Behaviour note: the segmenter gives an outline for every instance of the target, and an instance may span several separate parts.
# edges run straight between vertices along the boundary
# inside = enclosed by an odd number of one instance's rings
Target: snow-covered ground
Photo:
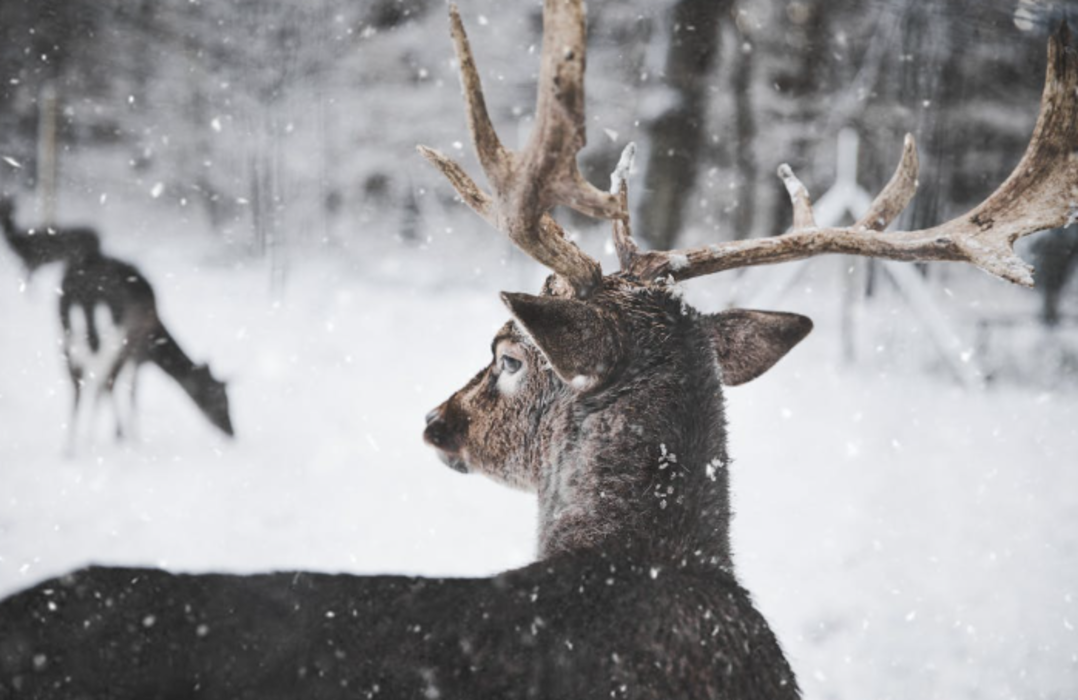
[[[57,345],[56,272],[41,273],[25,286],[8,250],[0,254],[0,595],[87,562],[158,565],[185,571],[290,569],[476,576],[523,564],[533,557],[535,508],[529,496],[447,470],[420,441],[424,415],[486,363],[490,336],[506,317],[495,293],[502,287],[531,290],[539,274],[527,264],[481,275],[437,246],[395,252],[385,247],[358,263],[353,256],[322,255],[293,264],[283,293],[270,295],[265,268],[222,259],[208,240],[156,236],[105,239],[109,248],[138,263],[156,287],[164,319],[189,353],[229,379],[236,441],[220,438],[170,380],[148,366],[141,389],[141,441],[134,445],[101,444],[71,460],[62,455],[70,396]],[[801,283],[781,304],[817,319],[815,334],[763,379],[728,392],[736,513],[735,543],[740,574],[782,639],[808,698],[1075,698],[1078,690],[1078,394],[1001,385],[980,393],[961,390],[943,373],[930,374],[870,357],[852,368],[839,367],[837,294],[820,285]],[[691,283],[688,296],[702,308],[718,309],[727,283],[717,279]],[[900,303],[885,311],[894,337],[921,338],[919,328]],[[976,287],[948,303],[975,306],[982,287]]]

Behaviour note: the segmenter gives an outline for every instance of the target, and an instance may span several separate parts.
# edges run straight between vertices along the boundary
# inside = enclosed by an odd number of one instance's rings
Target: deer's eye
[[[500,362],[501,370],[507,374],[511,375],[519,371],[522,365],[521,361],[508,355],[502,355]]]

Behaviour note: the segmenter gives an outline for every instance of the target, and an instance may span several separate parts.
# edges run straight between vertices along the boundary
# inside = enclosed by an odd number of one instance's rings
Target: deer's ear
[[[617,342],[609,324],[592,306],[578,300],[549,296],[538,296],[516,293],[502,293],[501,297],[522,331],[526,333],[546,358],[559,378],[577,390],[585,390],[603,383],[617,363]]]
[[[702,321],[710,337],[723,371],[723,384],[731,386],[741,384],[756,378],[769,369],[812,330],[812,321],[807,317],[791,313],[733,309],[704,317]]]

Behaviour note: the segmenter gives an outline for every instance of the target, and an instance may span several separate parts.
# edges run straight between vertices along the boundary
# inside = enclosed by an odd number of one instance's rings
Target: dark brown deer
[[[448,465],[536,491],[541,505],[539,562],[489,579],[434,579],[293,573],[255,575],[177,575],[154,569],[89,568],[39,585],[0,602],[0,697],[397,698],[717,698],[755,700],[798,697],[796,682],[773,634],[734,575],[730,554],[727,465],[722,386],[749,380],[768,368],[808,332],[810,323],[800,316],[751,311],[700,314],[679,299],[669,279],[836,250],[909,259],[951,259],[968,249],[994,248],[989,270],[1015,271],[1009,244],[1017,236],[1057,225],[1070,217],[1078,175],[1071,155],[1078,146],[1078,64],[1062,33],[1052,41],[1041,117],[1029,151],[1013,177],[972,214],[928,232],[880,233],[912,194],[916,165],[911,142],[896,176],[875,202],[872,215],[850,229],[813,229],[807,196],[789,172],[796,230],[779,238],[670,253],[641,253],[629,238],[624,189],[611,197],[584,183],[574,167],[583,143],[584,18],[581,1],[546,0],[538,119],[532,140],[521,154],[502,147],[486,116],[479,81],[457,11],[451,7],[453,33],[464,79],[471,132],[495,194],[482,193],[456,164],[425,148],[467,202],[553,272],[541,295],[503,294],[512,318],[494,339],[492,360],[472,381],[429,415],[425,436]],[[547,211],[556,202],[614,219],[622,271],[603,277],[596,262],[567,242]]]
[[[16,253],[27,270],[31,274],[39,268],[50,263],[62,263],[73,257],[78,257],[100,252],[100,239],[96,231],[87,227],[61,228],[46,226],[39,229],[21,230],[14,221],[14,202],[9,196],[0,197],[0,228],[9,247]]]
[[[57,229],[50,227],[37,231],[20,231],[14,223],[11,200],[0,201],[0,219],[6,240],[31,272],[41,266],[55,261],[64,264],[59,309],[63,332],[63,351],[73,388],[73,405],[68,444],[69,453],[92,438],[101,405],[106,404],[113,413],[117,438],[134,433],[136,413],[135,401],[139,366],[147,362],[155,363],[181,386],[211,423],[226,434],[233,435],[225,384],[213,377],[207,365],[194,363],[183,351],[159,318],[154,293],[147,279],[132,265],[102,253],[98,233],[88,228]]]

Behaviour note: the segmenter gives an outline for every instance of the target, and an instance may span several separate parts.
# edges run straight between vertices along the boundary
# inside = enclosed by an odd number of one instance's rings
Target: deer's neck
[[[7,240],[12,241],[17,238],[20,233],[16,227],[13,219],[10,214],[5,214],[0,217],[0,228]]]
[[[19,255],[24,262],[28,262],[25,247],[25,234],[17,228],[11,215],[5,213],[0,219],[0,229],[12,250]]]
[[[147,342],[147,357],[174,379],[190,393],[188,385],[196,365],[186,354],[163,325],[156,323],[153,328],[148,331]]]
[[[547,456],[540,484],[540,552],[543,557],[593,547],[625,549],[644,564],[664,566],[705,565],[731,570],[729,535],[730,516],[723,406],[718,372],[710,348],[701,343],[692,349],[686,361],[628,382],[613,395],[577,403],[554,419],[552,443],[560,447]]]

